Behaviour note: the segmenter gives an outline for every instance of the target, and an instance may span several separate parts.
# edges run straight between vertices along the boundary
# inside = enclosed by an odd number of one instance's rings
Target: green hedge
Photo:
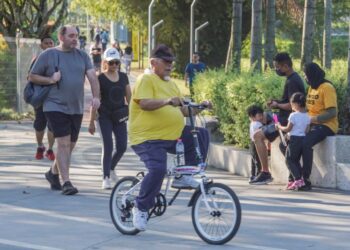
[[[249,120],[246,113],[247,107],[253,104],[258,104],[266,108],[265,104],[268,99],[273,98],[280,98],[282,94],[285,78],[277,76],[273,70],[262,74],[253,74],[249,72],[243,72],[240,74],[231,73],[225,74],[223,70],[210,70],[202,74],[199,74],[195,81],[194,86],[195,93],[194,100],[199,101],[205,99],[211,99],[214,105],[213,115],[217,116],[220,122],[220,130],[223,134],[225,139],[225,143],[230,144],[234,144],[240,147],[248,148],[249,142]],[[336,88],[338,96],[339,113],[339,117],[344,117],[345,108],[346,84],[346,63],[343,61],[333,61],[334,70],[327,73],[327,78],[333,82]],[[340,120],[341,126],[344,121]]]

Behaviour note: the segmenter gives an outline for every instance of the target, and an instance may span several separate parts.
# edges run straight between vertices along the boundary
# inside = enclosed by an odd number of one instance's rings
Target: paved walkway
[[[163,216],[150,221],[149,230],[134,236],[126,236],[119,233],[112,224],[109,213],[109,202],[110,190],[100,190],[102,180],[100,162],[101,143],[98,135],[92,136],[87,132],[87,121],[85,118],[77,147],[72,158],[71,178],[73,183],[79,188],[79,195],[68,197],[50,190],[44,176],[51,163],[46,159],[38,161],[34,159],[35,148],[32,122],[0,122],[0,249],[36,249],[40,250],[75,249],[168,249],[257,249],[270,250],[293,249],[350,249],[350,192],[343,192],[336,190],[315,188],[310,192],[288,192],[283,190],[283,186],[273,184],[262,186],[249,186],[247,179],[211,168],[208,173],[215,181],[227,184],[237,193],[241,202],[243,213],[241,227],[235,238],[224,246],[209,246],[195,234],[191,220],[191,210],[186,205],[192,193],[186,192],[181,195]],[[144,168],[132,151],[128,150],[117,168],[119,176],[134,175]]]

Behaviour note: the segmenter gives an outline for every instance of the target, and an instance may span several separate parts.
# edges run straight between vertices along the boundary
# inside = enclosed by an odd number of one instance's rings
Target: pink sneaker
[[[293,190],[297,190],[301,187],[305,185],[305,184],[303,179],[299,179],[299,180],[294,181],[290,188]]]
[[[288,185],[284,188],[287,190],[293,190],[289,188],[293,185],[294,181],[290,181],[286,184]]]

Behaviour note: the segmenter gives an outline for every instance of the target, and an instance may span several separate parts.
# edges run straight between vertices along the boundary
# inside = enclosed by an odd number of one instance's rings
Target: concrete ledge
[[[210,147],[208,155],[208,164],[216,167],[222,169],[227,170],[232,173],[248,177],[250,174],[250,164],[251,158],[249,152],[246,150],[242,150],[235,148],[232,146],[226,146],[222,144],[216,143],[210,143]]]
[[[329,188],[335,188],[343,190],[350,190],[350,155],[348,151],[350,147],[350,136],[334,136],[332,137],[328,137],[323,141],[314,147],[314,155],[312,172],[311,177],[311,181],[314,186]],[[211,143],[208,158],[208,164],[241,176],[249,177],[251,160],[248,150],[238,149],[232,146],[228,146],[218,143]],[[285,159],[278,147],[279,139],[272,143],[270,165],[272,175],[275,183],[286,183],[289,173],[285,163]]]

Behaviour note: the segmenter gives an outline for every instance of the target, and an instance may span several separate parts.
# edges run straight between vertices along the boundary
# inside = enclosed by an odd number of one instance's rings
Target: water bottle
[[[177,166],[181,166],[185,165],[185,157],[184,152],[185,154],[184,145],[182,141],[183,140],[179,138],[178,140],[177,138],[176,149],[176,158]]]

